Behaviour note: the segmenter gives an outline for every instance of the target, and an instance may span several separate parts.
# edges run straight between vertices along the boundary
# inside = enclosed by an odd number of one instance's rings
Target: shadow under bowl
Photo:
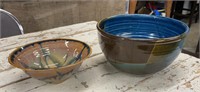
[[[97,24],[98,33],[100,46],[108,61],[116,68],[126,72],[137,74],[145,74],[154,73],[163,69],[173,62],[175,59],[179,54],[180,53],[183,46],[184,40],[189,31],[189,30],[188,26],[184,23],[180,21],[174,19],[163,17],[146,15],[138,14],[124,14],[122,15],[118,15],[107,18],[104,19]]]
[[[34,78],[50,83],[58,83],[62,82],[68,78],[75,72],[77,71],[77,70],[85,59],[91,54],[91,48],[85,43],[77,40],[69,39],[51,39],[49,40],[45,40],[29,44],[17,49],[10,54],[8,60],[10,64],[25,71],[27,74]]]

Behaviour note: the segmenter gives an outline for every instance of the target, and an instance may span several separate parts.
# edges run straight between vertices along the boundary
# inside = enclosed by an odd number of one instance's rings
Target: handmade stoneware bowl
[[[180,21],[174,19],[163,17],[146,15],[138,14],[126,14],[122,15],[118,15],[107,18],[104,19],[97,24],[98,33],[100,46],[108,61],[116,68],[126,72],[137,74],[143,74],[154,73],[165,68],[166,67],[174,61],[181,51],[183,44],[185,38],[189,31],[189,30],[188,26],[184,23]]]
[[[50,83],[58,83],[62,82],[68,78],[75,72],[77,71],[77,70],[85,59],[91,54],[91,48],[85,43],[77,40],[69,39],[49,39],[51,40],[47,40],[36,42],[29,44],[17,49],[11,53],[8,59],[9,63],[14,66],[23,70],[29,75],[34,78]]]

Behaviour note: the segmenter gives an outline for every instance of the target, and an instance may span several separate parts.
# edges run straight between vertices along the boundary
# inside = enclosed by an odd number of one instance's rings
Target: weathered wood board
[[[1,39],[0,40],[0,92],[137,92],[135,91],[142,92],[194,92],[199,92],[200,88],[200,59],[181,53],[175,61],[169,66],[163,70],[154,74],[147,75],[141,76],[125,73],[120,71],[116,69],[106,61],[105,57],[101,51],[98,42],[96,26],[96,21],[91,21],[93,22],[89,22],[78,24],[47,30],[39,32],[33,33],[17,36]],[[25,44],[44,39],[49,39],[51,38],[70,38],[77,39],[83,41],[87,43],[92,47],[93,51],[92,55],[84,62],[77,72],[67,80],[60,84],[48,84],[44,82],[34,79],[25,74],[22,70],[15,68],[8,64],[7,59],[10,52],[17,47],[21,46]]]

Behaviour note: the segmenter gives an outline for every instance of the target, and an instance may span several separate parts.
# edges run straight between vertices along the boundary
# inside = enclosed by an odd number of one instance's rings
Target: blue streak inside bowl
[[[114,16],[109,18],[103,22],[103,30],[109,34],[122,37],[129,38],[133,38],[152,39],[167,38],[171,37],[178,36],[186,32],[187,34],[188,29],[187,25],[186,25],[182,22],[178,21],[174,19],[162,17],[156,16],[142,15],[140,14],[128,15],[123,14],[125,15],[120,15]]]

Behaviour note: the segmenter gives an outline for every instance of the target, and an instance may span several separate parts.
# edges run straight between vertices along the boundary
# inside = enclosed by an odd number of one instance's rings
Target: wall
[[[2,0],[0,6],[4,9],[10,12],[18,18],[24,29],[26,33],[38,31],[48,29],[72,24],[77,23],[94,20],[98,21],[103,18],[113,15],[124,13],[125,13],[125,0]]]

